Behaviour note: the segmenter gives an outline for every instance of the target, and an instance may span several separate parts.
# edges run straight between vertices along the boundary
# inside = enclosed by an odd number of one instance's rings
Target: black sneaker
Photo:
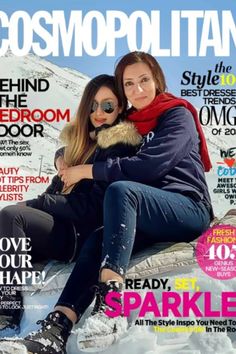
[[[22,296],[20,292],[18,292],[15,296],[13,295],[8,295],[0,296],[0,338],[11,337],[12,337],[19,334],[20,330],[20,325],[21,319],[23,315],[23,300]]]
[[[56,311],[51,313],[47,316],[45,320],[40,320],[36,323],[42,325],[41,329],[35,332],[30,333],[28,336],[23,339],[18,339],[11,341],[2,341],[1,345],[7,345],[8,343],[9,348],[16,344],[23,346],[24,350],[25,348],[29,354],[66,354],[66,344],[72,328],[73,324],[61,311]],[[11,351],[8,352],[11,353]]]
[[[113,317],[109,317],[104,313],[108,306],[105,301],[105,298],[108,292],[114,291],[115,292],[121,292],[122,288],[122,284],[115,281],[111,280],[105,283],[99,283],[96,293],[96,300],[94,308],[90,316],[86,319],[84,324],[82,328],[77,331],[78,334],[77,341],[78,348],[82,351],[89,351],[87,352],[104,350],[106,349],[120,338],[127,330],[128,323],[127,318],[122,316]],[[116,301],[121,303],[120,299]]]

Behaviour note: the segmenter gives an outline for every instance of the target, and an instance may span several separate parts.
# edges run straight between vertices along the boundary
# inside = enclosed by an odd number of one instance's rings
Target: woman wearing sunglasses
[[[105,191],[109,183],[103,181],[99,182],[89,179],[84,179],[67,189],[58,175],[53,178],[52,183],[42,195],[35,199],[26,201],[24,205],[8,206],[0,211],[0,237],[30,238],[32,261],[39,261],[45,259],[53,259],[70,262],[76,259],[86,236],[93,230],[102,225],[103,219],[103,201]],[[64,166],[72,166],[80,164],[89,164],[98,161],[105,161],[109,158],[114,158],[118,156],[129,156],[135,153],[140,142],[141,138],[133,124],[121,121],[121,103],[116,91],[114,77],[106,75],[100,75],[90,81],[84,91],[75,120],[63,129],[61,136],[66,145],[64,152]],[[22,296],[20,292],[14,294],[12,290],[12,295],[1,296],[1,304],[8,302],[17,303],[21,308],[17,310],[6,310],[0,309],[0,337],[11,336],[18,333],[22,314]],[[4,269],[14,274],[15,269]],[[10,248],[9,254],[14,253]],[[17,268],[19,275],[21,270]]]
[[[92,312],[78,333],[78,346],[80,350],[91,352],[105,349],[121,337],[127,329],[127,319],[121,316],[115,318],[106,316],[105,311],[108,307],[105,301],[106,296],[110,291],[121,292],[124,278],[132,252],[138,247],[142,249],[157,242],[164,241],[191,241],[208,228],[213,214],[204,172],[211,168],[205,139],[194,107],[188,102],[165,92],[166,86],[164,74],[154,57],[144,52],[132,52],[122,58],[116,67],[115,75],[123,107],[127,108],[127,100],[132,105],[126,112],[127,120],[133,122],[143,138],[143,142],[135,156],[110,158],[102,162],[65,168],[61,170],[62,179],[67,187],[85,177],[96,181],[112,183],[106,191],[104,202],[104,230],[99,230],[90,235],[85,242],[73,270],[53,312],[49,314],[45,320],[41,321],[42,329],[30,335],[21,342],[35,353],[66,354],[66,343],[73,324],[78,321],[93,299],[92,284],[96,286],[96,301]]]

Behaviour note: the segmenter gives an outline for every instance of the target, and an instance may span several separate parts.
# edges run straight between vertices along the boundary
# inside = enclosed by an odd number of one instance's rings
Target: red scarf
[[[208,172],[212,167],[208,151],[206,142],[202,128],[198,118],[198,114],[195,108],[187,101],[183,99],[175,97],[175,96],[169,93],[161,93],[146,107],[138,111],[133,112],[128,115],[127,119],[134,123],[138,131],[143,136],[158,125],[159,118],[168,110],[178,106],[182,106],[188,109],[192,113],[197,130],[199,135],[200,143],[200,153],[203,164],[206,172]]]

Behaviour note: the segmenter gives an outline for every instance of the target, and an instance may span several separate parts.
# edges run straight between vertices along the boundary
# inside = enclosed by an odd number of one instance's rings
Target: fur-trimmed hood
[[[105,149],[111,146],[116,144],[121,143],[133,146],[137,146],[141,143],[142,137],[137,131],[137,130],[133,123],[123,121],[109,128],[101,130],[98,134],[97,137],[97,142],[99,147],[103,149]]]

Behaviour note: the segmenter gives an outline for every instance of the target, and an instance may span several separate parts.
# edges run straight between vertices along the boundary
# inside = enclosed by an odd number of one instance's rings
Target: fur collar
[[[137,131],[133,123],[123,121],[109,128],[101,130],[98,134],[97,136],[97,140],[98,146],[104,149],[116,144],[121,143],[129,145],[136,146],[140,144],[142,139],[142,137]]]

